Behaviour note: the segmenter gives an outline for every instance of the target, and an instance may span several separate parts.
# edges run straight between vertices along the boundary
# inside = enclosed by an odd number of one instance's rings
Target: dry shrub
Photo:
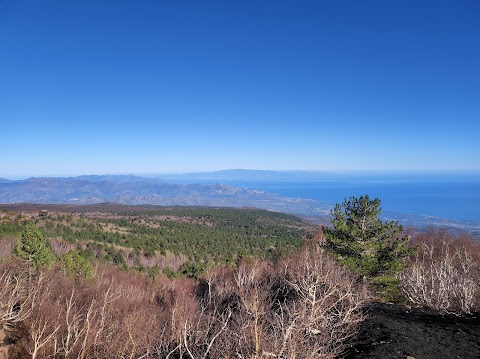
[[[277,304],[274,310],[271,338],[268,342],[270,348],[269,352],[274,353],[276,357],[331,358],[337,357],[346,347],[349,341],[356,333],[358,323],[363,320],[361,309],[367,299],[366,286],[362,283],[358,283],[356,277],[345,268],[339,266],[317,246],[305,249],[283,263],[279,279],[284,283],[281,287],[281,294],[276,297]]]
[[[0,237],[0,262],[6,259],[10,259],[12,256],[12,251],[13,245],[15,241],[15,237],[10,236]]]
[[[276,265],[255,259],[246,259],[236,268],[213,268],[199,283],[183,278],[171,280],[160,278],[154,281],[138,273],[124,273],[113,267],[98,266],[94,278],[86,279],[65,276],[56,268],[33,276],[22,282],[23,294],[17,295],[15,290],[0,291],[3,296],[15,295],[10,303],[26,300],[33,293],[32,299],[22,303],[21,310],[26,310],[16,323],[18,339],[9,357],[16,358],[228,358],[332,358],[339,356],[355,333],[357,324],[363,318],[360,309],[366,298],[365,288],[345,269],[336,265],[332,259],[322,252],[316,243]],[[11,279],[5,279],[4,283],[10,285]],[[34,291],[28,289],[33,282]]]
[[[38,293],[29,317],[24,319],[20,329],[20,339],[16,344],[19,357],[24,357],[27,352],[30,358],[122,358],[138,357],[147,353],[156,345],[160,322],[157,309],[156,293],[153,287],[147,283],[145,278],[137,274],[125,273],[106,267],[98,269],[96,280],[82,280],[66,277],[53,270],[43,273],[44,281],[38,289]]]
[[[444,231],[429,230],[431,231],[418,235],[413,244],[418,246],[418,252],[411,259],[407,268],[400,276],[404,293],[412,303],[434,309],[442,313],[467,314],[480,311],[480,244],[467,237],[456,237]]]
[[[76,244],[74,243],[70,243],[66,241],[56,238],[51,238],[50,241],[52,247],[52,251],[53,251],[55,255],[61,255],[76,249]]]
[[[20,261],[11,261],[0,267],[0,330],[4,330],[13,334],[20,323],[29,318],[38,299],[38,292],[44,281],[43,276],[30,277],[30,268]]]
[[[185,332],[192,329],[194,320],[198,318],[197,307],[197,302],[194,294],[195,290],[194,281],[185,278],[167,280],[158,291],[157,298],[158,308],[163,316],[163,319],[160,323],[160,329],[157,333],[157,343],[153,350],[155,357],[162,358],[170,357],[181,358],[186,351],[184,343]]]
[[[200,287],[199,300],[196,317],[191,326],[185,326],[183,343],[188,358],[234,358],[334,358],[341,354],[350,340],[356,332],[357,324],[363,319],[361,309],[366,300],[366,290],[364,285],[360,283],[345,269],[340,267],[316,245],[307,248],[275,267],[268,263],[255,260],[245,261],[235,270],[220,269],[209,273]]]

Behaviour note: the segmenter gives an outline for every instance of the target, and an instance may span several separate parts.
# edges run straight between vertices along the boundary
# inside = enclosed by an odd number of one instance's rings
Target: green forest
[[[170,207],[99,205],[82,207],[55,206],[54,211],[34,208],[22,211],[14,210],[5,210],[0,222],[0,236],[8,236],[19,237],[28,223],[34,223],[60,253],[64,247],[74,248],[85,259],[96,259],[106,263],[114,263],[125,269],[131,267],[141,270],[162,270],[170,276],[184,274],[195,277],[209,267],[222,264],[233,265],[246,256],[255,256],[263,259],[274,260],[283,256],[301,245],[305,239],[312,238],[316,230],[315,226],[297,217],[286,214],[255,209],[188,207]]]

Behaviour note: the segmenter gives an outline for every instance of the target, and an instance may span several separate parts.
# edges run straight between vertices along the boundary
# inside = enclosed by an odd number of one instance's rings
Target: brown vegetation
[[[416,255],[412,257],[408,267],[400,276],[404,293],[412,303],[434,309],[442,313],[468,314],[480,311],[480,244],[466,237],[456,237],[445,231],[430,230],[429,232],[418,235],[412,244],[418,247]]]
[[[126,273],[112,267],[98,266],[94,279],[83,279],[65,276],[55,269],[34,273],[18,262],[10,262],[0,268],[2,273],[1,308],[2,324],[10,341],[10,358],[140,358],[294,358],[333,358],[342,352],[355,332],[357,325],[362,319],[361,308],[366,298],[365,288],[346,269],[339,267],[315,244],[277,265],[253,259],[245,260],[237,269],[219,268],[210,271],[203,280],[196,282],[185,278],[170,280],[165,278],[154,281],[139,273]]]
[[[142,277],[138,275],[122,273],[115,269],[103,267],[98,269],[96,280],[81,280],[61,275],[59,270],[51,270],[35,274],[34,281],[29,284],[24,280],[21,287],[30,289],[35,294],[13,299],[9,303],[16,302],[13,306],[2,308],[2,314],[12,312],[12,308],[18,307],[23,316],[13,321],[7,318],[7,334],[17,342],[11,349],[11,357],[26,357],[37,358],[56,357],[75,358],[98,357],[119,357],[132,355],[149,347],[153,342],[148,342],[150,334],[156,332],[156,307],[155,294]],[[6,277],[15,278],[19,276],[15,267],[3,268],[3,272]]]

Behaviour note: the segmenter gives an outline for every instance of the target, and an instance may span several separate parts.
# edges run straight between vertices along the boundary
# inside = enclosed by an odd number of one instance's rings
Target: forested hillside
[[[124,206],[109,205],[75,206],[49,205],[1,205],[0,236],[18,237],[28,222],[33,221],[50,241],[58,255],[74,249],[87,259],[96,258],[104,262],[111,262],[124,267],[135,267],[141,270],[155,268],[172,275],[179,271],[191,276],[196,276],[209,266],[221,264],[232,265],[245,256],[256,256],[266,259],[275,259],[297,247],[307,238],[311,238],[316,230],[314,226],[294,216],[281,213],[253,209],[186,207]]]

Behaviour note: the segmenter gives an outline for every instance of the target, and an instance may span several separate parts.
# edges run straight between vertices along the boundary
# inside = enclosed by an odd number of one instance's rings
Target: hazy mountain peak
[[[103,203],[107,202],[124,204],[179,205],[241,207],[254,207],[292,213],[310,213],[316,209],[315,202],[307,200],[300,200],[292,201],[267,192],[252,190],[230,186],[219,182],[213,185],[199,184],[177,184],[167,183],[160,179],[140,177],[140,176],[95,175],[64,178],[58,177],[39,177],[15,182],[13,186],[9,183],[0,183],[0,203],[86,204]]]

